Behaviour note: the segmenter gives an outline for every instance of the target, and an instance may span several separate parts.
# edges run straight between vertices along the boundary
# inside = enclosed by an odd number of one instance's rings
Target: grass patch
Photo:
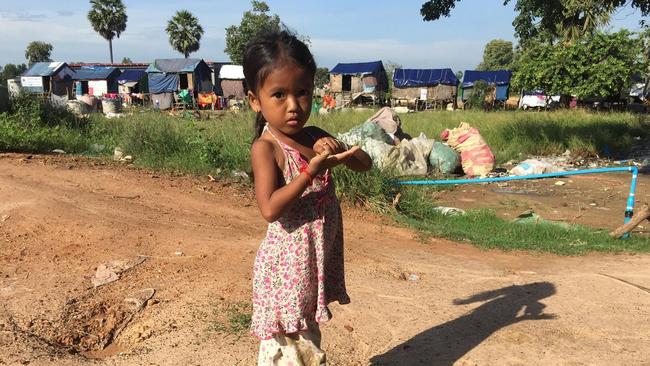
[[[229,175],[234,171],[250,171],[249,155],[254,116],[251,112],[231,113],[205,120],[190,116],[176,117],[163,113],[140,109],[129,110],[126,118],[108,119],[97,113],[87,119],[80,119],[64,111],[55,110],[33,99],[25,98],[14,103],[9,113],[0,113],[0,151],[31,152],[47,152],[58,148],[70,153],[96,156],[111,155],[115,147],[120,147],[126,155],[133,155],[135,165],[156,170],[196,174]],[[393,186],[389,176],[376,170],[360,174],[338,167],[334,175],[338,193],[343,200],[394,216],[400,221],[419,230],[423,234],[470,242],[480,247],[507,250],[528,250],[561,254],[581,254],[589,251],[628,252],[650,252],[650,238],[636,237],[623,241],[610,239],[604,232],[578,227],[569,230],[547,225],[524,226],[505,221],[486,211],[472,211],[464,217],[441,216],[433,211],[435,186],[424,189]],[[628,113],[592,113],[579,111],[523,112],[442,111],[401,115],[404,130],[414,136],[422,132],[435,139],[443,129],[456,127],[463,120],[478,128],[496,155],[498,163],[526,158],[530,155],[562,154],[567,148],[575,154],[590,155],[606,153],[613,155],[622,154],[632,146],[635,136],[647,137],[648,133],[640,126],[639,117]],[[312,116],[310,122],[334,134],[344,132],[366,120],[375,111],[363,110]],[[234,306],[223,308],[224,317],[217,327],[227,332],[235,332],[245,325],[244,311]],[[392,203],[399,193],[401,197],[397,206]],[[503,202],[500,204],[516,206],[516,202]]]
[[[551,223],[527,224],[518,224],[498,218],[491,210],[471,210],[462,216],[445,216],[434,211],[435,204],[430,201],[422,199],[422,193],[407,187],[402,193],[404,197],[397,206],[397,221],[408,225],[418,230],[425,236],[441,237],[456,241],[469,242],[478,247],[489,249],[498,249],[506,251],[519,250],[554,253],[560,255],[578,255],[594,251],[615,253],[626,252],[650,252],[650,239],[637,235],[625,240],[611,239],[605,230],[597,230],[576,225],[566,228],[560,227]]]
[[[209,331],[232,335],[240,337],[248,333],[251,324],[252,310],[252,304],[245,302],[220,302],[214,304],[210,321],[209,319],[207,330]]]

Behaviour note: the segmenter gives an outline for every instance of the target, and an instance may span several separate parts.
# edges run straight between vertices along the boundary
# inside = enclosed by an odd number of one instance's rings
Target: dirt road
[[[255,362],[257,342],[229,328],[238,325],[250,298],[252,260],[266,227],[250,194],[238,188],[194,178],[170,176],[74,158],[5,154],[0,157],[0,364],[235,365],[251,365]],[[441,240],[420,241],[412,231],[382,222],[386,220],[355,208],[345,210],[346,274],[352,305],[332,306],[333,320],[322,327],[329,365],[650,365],[650,255],[590,255],[578,258],[478,250],[468,245]],[[137,259],[145,260],[122,273],[118,280],[95,288],[91,282],[98,266],[109,261]],[[155,289],[152,299],[140,295],[142,289]]]

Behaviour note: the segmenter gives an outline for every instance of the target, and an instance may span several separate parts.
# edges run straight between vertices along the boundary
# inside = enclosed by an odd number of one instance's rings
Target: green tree
[[[394,62],[390,60],[387,60],[383,62],[386,73],[389,80],[393,80],[392,79],[395,69],[399,69],[404,67],[402,65],[396,62]]]
[[[5,86],[6,84],[6,80],[13,78],[20,75],[27,70],[27,65],[23,64],[6,64],[2,70],[0,74],[0,79]]]
[[[226,45],[224,52],[229,55],[232,62],[238,64],[242,64],[245,49],[247,44],[253,39],[262,31],[267,31],[271,32],[280,30],[280,18],[277,14],[272,15],[268,14],[270,10],[269,6],[263,1],[259,1],[251,0],[252,10],[244,12],[241,20],[239,26],[232,25],[226,28]]]
[[[456,72],[455,75],[458,80],[461,81],[464,74],[464,72],[459,70],[459,71]]]
[[[100,34],[105,39],[109,42],[110,62],[113,63],[113,52],[112,41],[115,37],[119,38],[121,34],[126,28],[127,18],[126,9],[121,0],[90,0],[91,8],[87,16],[94,30]]]
[[[27,46],[25,52],[25,57],[27,60],[29,66],[37,62],[51,61],[50,56],[53,49],[52,45],[48,43],[39,41],[31,41]]]
[[[591,35],[608,22],[613,11],[629,4],[632,8],[639,9],[644,17],[650,15],[650,0],[516,0],[515,7],[517,15],[513,23],[515,34],[523,44],[534,39],[540,39],[550,43],[559,39],[569,42],[575,41],[581,37]],[[433,21],[443,17],[448,17],[459,0],[428,0],[422,6],[420,12],[425,21]],[[514,0],[504,0],[502,4],[506,5]]]
[[[124,64],[130,64],[134,62],[128,57],[125,57],[123,58],[121,63]]]
[[[182,10],[177,12],[168,22],[166,29],[169,37],[169,41],[173,48],[175,50],[183,54],[185,58],[188,58],[190,53],[197,51],[200,47],[200,40],[205,31],[199,23],[197,18],[190,12],[186,10]]]
[[[322,88],[325,84],[329,83],[329,69],[324,67],[318,67],[315,72],[314,85],[317,88]]]
[[[593,35],[585,37],[571,44],[559,43],[554,45],[539,43],[533,45],[521,52],[518,62],[518,72],[514,74],[512,83],[517,87],[528,89],[542,88],[549,94],[575,95],[580,98],[591,97],[614,97],[620,95],[622,90],[628,88],[631,77],[636,74],[642,74],[647,70],[648,64],[644,54],[644,40],[637,35],[626,30],[609,34],[598,32]]]
[[[477,66],[477,70],[501,70],[510,69],[513,58],[513,46],[512,42],[498,39],[494,39],[487,43],[484,49],[483,57],[483,61]]]

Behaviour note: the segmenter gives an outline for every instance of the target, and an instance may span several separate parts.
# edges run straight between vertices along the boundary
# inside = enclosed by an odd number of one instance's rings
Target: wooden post
[[[643,221],[647,219],[650,220],[650,210],[648,205],[644,205],[644,207],[635,214],[628,223],[626,223],[610,233],[609,235],[614,238],[619,238],[632,230]]]

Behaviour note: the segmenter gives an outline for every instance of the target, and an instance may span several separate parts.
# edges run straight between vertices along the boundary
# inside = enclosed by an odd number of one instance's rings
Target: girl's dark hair
[[[280,32],[265,33],[258,36],[248,44],[244,53],[243,68],[245,79],[249,90],[253,93],[257,95],[259,87],[263,85],[264,81],[274,68],[287,61],[292,62],[304,68],[313,79],[316,71],[316,64],[312,55],[307,46],[294,35],[286,31],[278,31]],[[266,122],[261,112],[258,112],[256,117],[255,126],[255,139],[260,137]]]

